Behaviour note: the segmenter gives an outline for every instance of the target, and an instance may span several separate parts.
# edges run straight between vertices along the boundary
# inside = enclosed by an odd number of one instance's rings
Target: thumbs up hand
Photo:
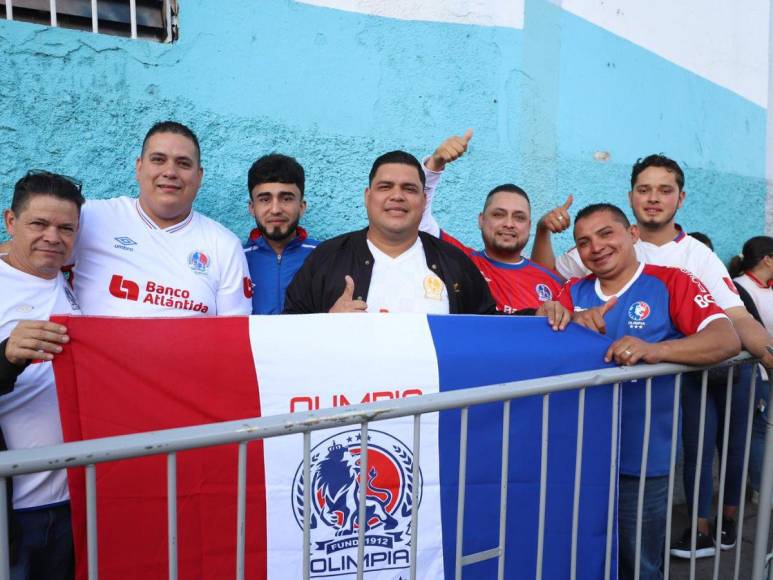
[[[443,171],[446,164],[454,161],[462,156],[467,150],[469,142],[473,135],[473,129],[468,129],[463,136],[451,136],[441,143],[426,163],[427,168],[435,172]]]
[[[559,233],[564,231],[569,228],[571,221],[568,211],[573,202],[573,197],[570,193],[564,204],[555,208],[543,216],[538,223],[538,229],[545,230],[555,233]]]
[[[573,316],[572,321],[580,325],[600,333],[601,334],[606,334],[606,325],[604,317],[608,311],[616,305],[618,297],[614,296],[603,305],[583,311],[575,312]]]
[[[354,289],[355,287],[353,278],[347,275],[345,278],[345,286],[344,291],[329,311],[331,313],[354,312],[366,312],[367,308],[366,302],[360,299],[354,299]]]

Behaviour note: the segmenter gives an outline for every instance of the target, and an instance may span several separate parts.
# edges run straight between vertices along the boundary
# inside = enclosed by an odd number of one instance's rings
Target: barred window
[[[175,41],[178,37],[177,15],[178,11],[177,0],[0,0],[0,16],[8,19],[81,30],[88,30],[93,32],[135,38],[139,38],[168,43]]]

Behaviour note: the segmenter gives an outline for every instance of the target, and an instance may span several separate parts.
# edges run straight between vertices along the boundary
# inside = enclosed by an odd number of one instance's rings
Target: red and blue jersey
[[[562,287],[562,280],[557,274],[525,258],[514,264],[497,261],[487,256],[484,251],[476,251],[466,246],[443,230],[440,238],[459,248],[472,260],[485,279],[496,302],[497,310],[509,314],[525,309],[537,309],[545,301],[557,299]]]
[[[697,333],[712,321],[726,316],[700,280],[683,270],[667,267],[641,264],[631,280],[617,295],[617,304],[610,309],[605,316],[607,336],[615,340],[627,335],[652,343],[682,338]],[[663,376],[652,379],[652,417],[647,469],[647,476],[666,475],[669,471],[674,389],[674,376]],[[631,381],[623,385],[621,431],[620,472],[627,475],[639,475],[641,466],[645,408],[645,381]],[[590,275],[584,278],[575,278],[567,282],[559,298],[559,302],[572,311],[579,311],[603,305],[611,296],[604,295],[596,276]]]

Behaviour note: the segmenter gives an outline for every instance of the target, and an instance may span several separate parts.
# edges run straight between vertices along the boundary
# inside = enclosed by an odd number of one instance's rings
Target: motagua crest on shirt
[[[206,274],[210,265],[210,260],[208,256],[199,250],[195,250],[188,256],[188,264],[192,271],[197,274]]]
[[[645,301],[637,301],[630,306],[628,312],[629,321],[628,322],[628,326],[633,329],[639,329],[644,328],[646,319],[648,318],[651,312],[651,308]]]
[[[359,429],[337,432],[312,448],[310,456],[311,489],[310,516],[311,548],[310,572],[311,578],[351,574],[355,573],[359,526],[359,494],[363,479],[360,468],[361,434]],[[414,483],[417,487],[417,508],[421,501],[422,479],[420,470],[417,483],[413,481],[413,459],[411,450],[400,440],[385,432],[370,430],[368,434],[366,506],[365,567],[367,571],[404,569],[410,567],[410,542],[413,536],[410,526],[411,520]],[[292,485],[292,508],[298,526],[303,529],[304,497],[303,460],[298,466]]]

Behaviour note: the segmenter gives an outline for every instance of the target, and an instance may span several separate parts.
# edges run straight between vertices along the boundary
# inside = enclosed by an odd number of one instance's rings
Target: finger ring
[[[561,222],[562,221],[564,220],[564,216],[563,215],[559,215],[558,218]]]
[[[630,357],[632,354],[633,353],[629,350],[627,349],[623,351],[624,353],[625,354]]]

